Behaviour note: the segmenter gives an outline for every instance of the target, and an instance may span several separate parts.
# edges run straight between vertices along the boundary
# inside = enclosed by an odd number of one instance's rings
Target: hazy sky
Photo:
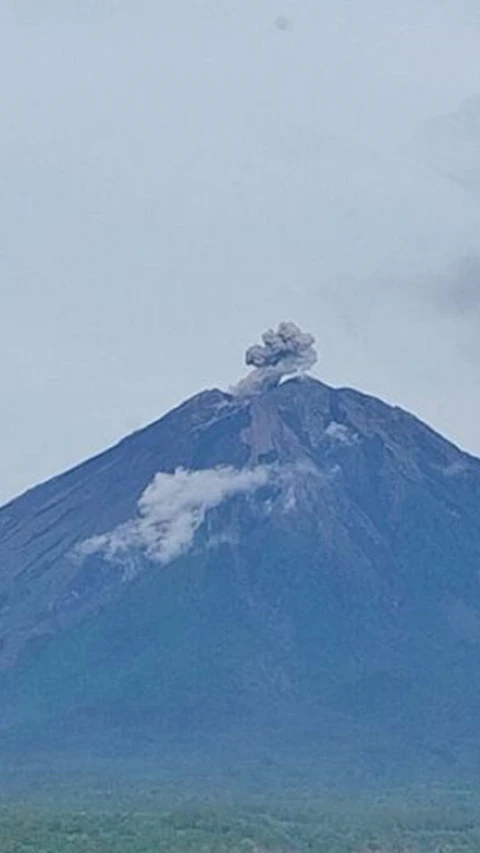
[[[205,0],[3,0],[0,6],[1,137],[0,250],[0,384],[3,406],[0,428],[0,501],[101,449],[204,387],[227,387],[242,375],[244,350],[268,326],[292,319],[317,336],[321,359],[315,373],[332,384],[353,385],[414,411],[461,445],[479,454],[480,197],[444,174],[419,141],[428,121],[453,114],[480,91],[480,6],[477,0]]]

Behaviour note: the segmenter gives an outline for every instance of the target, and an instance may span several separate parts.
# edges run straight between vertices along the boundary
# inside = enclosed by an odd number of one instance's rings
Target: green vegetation
[[[399,853],[476,853],[480,848],[480,797],[469,791],[429,798],[410,795],[352,801],[341,797],[327,801],[273,808],[258,803],[245,808],[202,804],[190,804],[170,809],[150,801],[136,807],[126,803],[121,809],[73,807],[58,811],[51,806],[8,804],[0,808],[0,853],[138,853],[235,853],[265,853],[277,851],[284,853]]]

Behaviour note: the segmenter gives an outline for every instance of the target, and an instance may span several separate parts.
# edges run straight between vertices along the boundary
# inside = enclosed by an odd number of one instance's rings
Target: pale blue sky
[[[353,385],[409,408],[468,449],[480,454],[478,382],[480,347],[477,343],[480,296],[470,270],[467,284],[475,307],[459,311],[456,292],[465,287],[465,256],[473,269],[480,252],[480,201],[442,173],[418,141],[428,120],[457,111],[465,100],[480,93],[480,10],[477,2],[426,0],[343,0],[196,0],[136,0],[4,0],[0,9],[1,134],[0,253],[0,386],[4,410],[0,422],[0,501],[98,451],[205,386],[227,387],[241,376],[244,349],[268,326],[292,319],[317,336],[320,360],[315,373],[331,383]]]

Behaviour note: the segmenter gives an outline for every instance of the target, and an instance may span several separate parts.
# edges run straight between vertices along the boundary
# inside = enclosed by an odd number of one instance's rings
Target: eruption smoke
[[[284,376],[305,372],[317,362],[317,355],[314,335],[302,332],[294,322],[281,322],[276,331],[269,329],[262,336],[263,345],[258,344],[248,347],[245,358],[246,364],[255,366],[249,375],[238,384],[234,390],[235,394],[244,395],[260,393],[278,384]]]
[[[240,495],[248,495],[267,483],[270,473],[264,466],[241,470],[221,466],[213,469],[189,470],[179,468],[173,473],[159,472],[140,497],[135,517],[113,530],[86,540],[76,550],[75,555],[83,559],[91,554],[102,553],[112,562],[121,561],[133,551],[141,551],[152,561],[165,565],[188,551],[193,543],[196,532],[204,522],[207,512],[227,499]]]

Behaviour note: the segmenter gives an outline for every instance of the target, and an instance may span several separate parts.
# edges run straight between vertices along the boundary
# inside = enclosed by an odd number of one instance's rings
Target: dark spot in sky
[[[291,19],[283,15],[279,15],[275,20],[275,25],[277,29],[284,32],[292,29],[292,23]]]

